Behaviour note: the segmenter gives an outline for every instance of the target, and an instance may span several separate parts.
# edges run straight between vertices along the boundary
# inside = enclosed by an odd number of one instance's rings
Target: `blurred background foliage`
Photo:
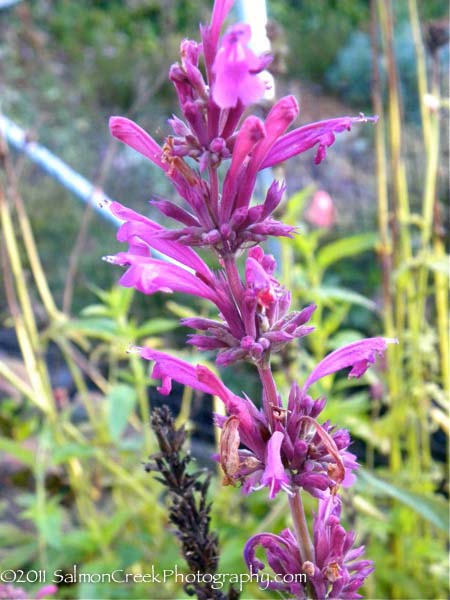
[[[447,525],[448,371],[445,367],[448,323],[448,267],[445,244],[448,227],[448,140],[442,133],[448,125],[448,46],[429,47],[430,25],[448,31],[447,2],[437,0],[417,2],[425,45],[417,42],[412,0],[393,2],[393,54],[388,51],[389,24],[380,2],[374,2],[376,17],[366,0],[268,0],[269,16],[278,24],[273,44],[278,57],[277,92],[300,96],[301,123],[374,109],[381,117],[378,127],[364,126],[339,137],[322,167],[312,165],[312,155],[303,156],[286,167],[289,195],[282,217],[302,228],[296,240],[268,246],[280,262],[280,279],[292,289],[295,309],[316,301],[315,332],[299,347],[290,347],[275,362],[277,383],[285,393],[292,378],[300,379],[326,353],[344,343],[383,331],[399,337],[401,344],[361,381],[349,381],[342,375],[326,380],[315,392],[329,395],[326,417],[351,430],[363,469],[356,491],[344,499],[346,524],[357,530],[377,568],[365,589],[366,598],[447,598]],[[119,273],[99,260],[118,249],[112,226],[80,207],[71,195],[21,156],[9,154],[2,172],[2,265],[0,316],[0,568],[63,570],[69,578],[57,598],[184,598],[180,585],[70,584],[74,563],[84,572],[111,572],[117,568],[139,573],[183,564],[176,543],[168,533],[163,490],[141,467],[155,444],[147,425],[149,410],[162,402],[149,377],[148,367],[125,349],[132,343],[168,349],[195,363],[200,358],[184,346],[186,331],[178,327],[178,317],[209,313],[208,308],[179,297],[144,297],[112,285]],[[153,194],[173,195],[164,177],[132,151],[109,140],[107,117],[119,113],[135,119],[160,141],[169,132],[166,120],[175,109],[175,96],[166,76],[182,37],[198,37],[198,22],[207,20],[212,5],[205,0],[138,0],[68,1],[32,0],[0,12],[0,110],[112,197],[142,211]],[[244,572],[242,545],[255,531],[280,529],[286,525],[284,502],[268,505],[264,491],[243,499],[237,490],[221,487],[219,475],[213,482],[213,522],[222,542],[221,573]],[[177,387],[168,401],[180,422],[187,420],[191,436],[191,449],[200,464],[210,466],[215,440],[211,425],[212,401]],[[251,369],[240,366],[222,372],[226,384],[257,399],[260,387]],[[333,222],[322,228],[309,219],[316,191],[325,189],[333,201]],[[271,597],[248,585],[242,598]],[[378,85],[373,86],[374,63],[379,71]],[[394,66],[399,80],[391,84]]]

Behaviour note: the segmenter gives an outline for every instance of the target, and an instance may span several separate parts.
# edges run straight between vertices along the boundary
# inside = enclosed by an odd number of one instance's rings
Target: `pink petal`
[[[165,395],[170,393],[172,379],[184,385],[212,395],[216,392],[206,383],[199,380],[196,367],[182,360],[167,354],[151,348],[141,348],[140,353],[141,357],[148,360],[155,361],[155,365],[152,373],[152,377],[162,379],[162,385],[157,388],[159,392]]]
[[[347,367],[352,367],[348,377],[359,377],[364,374],[371,364],[375,363],[376,354],[382,355],[389,343],[398,343],[397,339],[378,337],[374,337],[354,342],[348,345],[334,351],[324,358],[315,368],[309,376],[304,384],[303,389],[305,391],[316,381],[330,374]]]
[[[319,143],[319,148],[316,157],[316,163],[321,162],[325,156],[326,148],[334,142],[334,133],[338,133],[346,130],[350,130],[353,123],[371,121],[376,123],[377,117],[365,117],[363,115],[356,117],[345,117],[322,121],[306,125],[290,132],[281,137],[273,146],[260,167],[262,169],[272,166],[304,152]]]
[[[280,451],[284,438],[284,434],[280,431],[275,431],[271,437],[267,444],[266,457],[266,466],[261,479],[261,484],[269,486],[269,498],[273,499],[278,492],[282,489],[289,491],[290,482],[282,463]]]
[[[112,135],[149,159],[164,171],[168,171],[168,165],[162,162],[162,149],[152,137],[143,129],[130,119],[118,116],[112,116],[109,120],[109,126]]]

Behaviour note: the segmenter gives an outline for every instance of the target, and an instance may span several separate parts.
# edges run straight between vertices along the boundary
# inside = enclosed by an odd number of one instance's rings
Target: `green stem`
[[[147,454],[151,454],[153,445],[152,441],[150,425],[150,414],[149,401],[147,391],[147,387],[145,374],[143,366],[143,362],[138,355],[130,353],[129,356],[130,365],[133,373],[141,415],[143,426],[143,430],[145,449]]]

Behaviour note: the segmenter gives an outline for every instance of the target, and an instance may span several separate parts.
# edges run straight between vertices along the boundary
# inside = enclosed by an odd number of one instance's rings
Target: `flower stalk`
[[[275,278],[276,264],[274,257],[264,252],[262,244],[271,237],[290,238],[297,234],[296,227],[279,221],[273,216],[285,193],[285,183],[274,180],[261,204],[251,203],[258,172],[315,148],[314,164],[322,163],[337,134],[347,131],[355,124],[375,120],[362,115],[327,120],[297,128],[293,125],[300,111],[296,99],[289,95],[275,102],[264,120],[248,114],[248,107],[263,97],[267,86],[261,74],[272,57],[255,55],[249,46],[251,30],[247,24],[235,24],[219,36],[233,0],[215,0],[211,22],[201,29],[202,43],[184,39],[181,45],[180,61],[171,67],[169,76],[177,91],[182,119],[175,115],[169,122],[174,132],[161,145],[131,120],[113,116],[110,121],[112,135],[141,153],[163,171],[177,191],[178,201],[156,198],[151,205],[179,224],[172,230],[115,202],[104,207],[123,222],[116,237],[129,248],[105,260],[125,268],[120,283],[146,294],[180,292],[203,298],[216,308],[216,318],[190,317],[181,322],[195,331],[187,340],[199,351],[215,354],[218,367],[245,361],[258,370],[262,391],[259,402],[230,391],[216,374],[201,364],[195,366],[169,354],[150,348],[135,348],[141,357],[154,363],[152,377],[161,381],[158,391],[169,395],[173,380],[219,399],[225,409],[215,414],[215,423],[221,431],[218,458],[226,485],[240,486],[245,495],[266,487],[270,502],[280,494],[287,494],[294,528],[277,533],[256,533],[245,544],[244,557],[249,568],[256,573],[266,567],[256,556],[256,547],[263,547],[269,568],[285,578],[285,582],[270,581],[269,588],[299,599],[314,598],[359,598],[357,591],[372,570],[372,561],[359,560],[365,548],[353,548],[355,536],[341,526],[339,488],[354,484],[357,458],[347,450],[351,442],[349,432],[319,419],[327,399],[313,397],[314,383],[339,370],[349,368],[349,377],[361,377],[395,339],[377,337],[355,342],[334,351],[320,361],[301,385],[294,381],[285,400],[277,389],[270,358],[315,330],[309,323],[316,306],[291,307],[291,293]],[[310,533],[301,495],[306,493],[319,500]],[[201,247],[217,259],[216,270],[209,267],[196,251]],[[158,462],[151,470],[159,469],[168,482],[172,466]],[[304,573],[306,581],[296,582],[288,576]],[[167,256],[168,263],[152,255],[152,250]],[[326,197],[328,224],[332,218]],[[245,261],[242,269],[238,268],[238,257]]]

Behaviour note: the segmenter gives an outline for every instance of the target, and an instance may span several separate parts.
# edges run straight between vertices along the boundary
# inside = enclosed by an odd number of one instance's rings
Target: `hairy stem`
[[[273,409],[279,407],[280,405],[278,394],[272,372],[269,364],[258,365],[258,371],[262,384],[264,393],[263,394],[263,406],[271,429],[273,432],[274,418],[274,413]]]
[[[289,497],[289,504],[290,508],[295,532],[299,546],[301,558],[303,562],[307,560],[311,562],[315,561],[314,551],[307,524],[300,492],[297,490],[294,496]]]

